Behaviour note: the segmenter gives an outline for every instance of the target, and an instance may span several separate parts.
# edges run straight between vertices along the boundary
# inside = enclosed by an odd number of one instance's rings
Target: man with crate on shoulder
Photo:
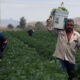
[[[72,73],[75,69],[75,61],[76,49],[77,47],[80,51],[80,34],[74,30],[74,21],[71,19],[67,19],[65,23],[64,30],[55,29],[53,28],[54,26],[52,24],[53,19],[52,21],[53,17],[54,16],[50,16],[48,20],[47,21],[47,28],[49,32],[50,32],[55,36],[57,36],[57,42],[56,49],[53,55],[55,58],[59,60],[62,66],[62,70],[63,72],[66,68],[66,70],[68,74],[68,78],[69,76],[68,80],[72,80],[73,78],[73,73]]]

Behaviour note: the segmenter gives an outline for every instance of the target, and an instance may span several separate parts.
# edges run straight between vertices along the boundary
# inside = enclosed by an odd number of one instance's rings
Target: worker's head
[[[74,21],[71,19],[67,19],[65,22],[65,29],[68,33],[69,32],[73,31],[74,25]]]

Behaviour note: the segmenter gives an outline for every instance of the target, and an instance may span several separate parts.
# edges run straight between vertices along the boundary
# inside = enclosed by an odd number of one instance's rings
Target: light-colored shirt
[[[57,40],[56,50],[55,51],[53,55],[54,57],[59,58],[63,60],[69,61],[71,63],[75,64],[75,59],[76,51],[77,47],[80,51],[80,34],[74,30],[73,31],[72,35],[69,41],[68,40],[65,30],[58,30],[52,29],[54,30],[50,30],[50,31],[53,35],[58,37]]]

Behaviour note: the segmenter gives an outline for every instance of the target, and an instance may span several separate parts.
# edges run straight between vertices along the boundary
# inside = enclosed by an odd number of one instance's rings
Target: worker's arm
[[[5,40],[4,42],[3,40],[2,47],[3,48],[5,48],[7,44],[7,40]]]
[[[52,33],[54,36],[58,36],[60,30],[56,29],[54,29],[52,22],[52,16],[50,16],[48,20],[47,18],[46,24],[47,22],[47,27],[48,31]]]

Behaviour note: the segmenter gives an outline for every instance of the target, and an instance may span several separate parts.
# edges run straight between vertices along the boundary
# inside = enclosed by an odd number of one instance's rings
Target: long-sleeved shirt
[[[57,40],[56,50],[55,51],[53,55],[54,57],[59,58],[63,60],[66,60],[70,62],[71,63],[75,64],[75,60],[76,50],[77,47],[80,51],[80,34],[74,30],[73,31],[72,35],[69,41],[68,40],[65,30],[58,30],[52,29],[54,30],[50,30],[50,31],[53,35],[58,37]]]

